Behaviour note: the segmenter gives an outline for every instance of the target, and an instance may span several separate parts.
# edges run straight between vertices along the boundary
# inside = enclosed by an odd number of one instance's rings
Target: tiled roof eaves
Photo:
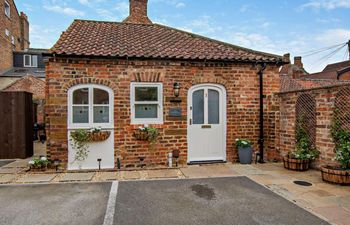
[[[252,63],[263,63],[272,64],[283,65],[287,63],[282,60],[277,61],[265,60],[259,60],[247,58],[244,59],[240,58],[236,59],[236,58],[227,59],[229,58],[220,59],[222,58],[215,59],[195,58],[173,57],[161,56],[163,57],[157,57],[147,56],[149,57],[141,56],[135,56],[131,57],[124,55],[126,56],[98,55],[90,55],[78,54],[74,54],[58,53],[52,52],[50,53],[43,53],[44,58],[45,57],[67,57],[78,58],[99,59],[119,59],[140,60],[164,60],[185,61],[190,61],[211,62],[231,62]]]

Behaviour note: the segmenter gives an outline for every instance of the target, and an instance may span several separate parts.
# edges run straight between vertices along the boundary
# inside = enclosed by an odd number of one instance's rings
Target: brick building
[[[335,80],[346,81],[350,80],[350,60],[346,60],[346,61],[339,62],[330,64],[325,67],[321,72],[310,74],[301,78],[305,79],[310,79],[314,80],[316,79]]]
[[[0,6],[1,10],[0,17],[0,53],[0,72],[6,71],[12,67],[13,63],[13,51],[21,51],[29,48],[29,24],[27,16],[23,12],[19,13],[13,0],[0,0]]]
[[[198,163],[206,161],[235,161],[237,157],[233,142],[237,138],[250,139],[254,145],[254,150],[258,151],[259,127],[259,119],[260,81],[257,72],[260,64],[267,64],[263,79],[264,89],[264,116],[265,155],[271,160],[276,157],[275,140],[277,128],[275,122],[278,115],[278,102],[274,95],[280,90],[279,67],[285,63],[283,57],[247,49],[168,27],[152,23],[147,14],[147,0],[130,0],[130,16],[122,22],[107,22],[75,20],[63,34],[47,55],[46,66],[46,116],[48,140],[47,145],[48,156],[52,159],[60,159],[67,164],[68,169],[88,168],[98,168],[98,159],[102,168],[116,168],[118,158],[123,167],[136,167],[140,165],[143,158],[146,165],[167,164],[168,153],[174,150],[180,150],[180,161],[184,163]],[[100,126],[104,130],[110,131],[110,137],[102,142],[89,143],[89,156],[82,164],[74,161],[75,149],[71,147],[70,135],[72,131],[79,129],[89,129]],[[136,139],[134,133],[139,127],[150,126],[159,129],[159,135],[156,144]]]

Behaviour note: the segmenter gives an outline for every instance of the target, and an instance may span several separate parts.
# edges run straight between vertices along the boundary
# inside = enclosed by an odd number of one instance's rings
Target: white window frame
[[[5,15],[9,18],[11,18],[11,7],[9,3],[5,0],[4,3],[4,7]]]
[[[161,83],[150,83],[132,82],[130,88],[130,95],[131,115],[131,124],[163,124],[163,84]],[[135,101],[135,88],[137,87],[157,87],[158,91],[158,101]],[[158,118],[136,118],[135,115],[135,105],[138,104],[158,104],[157,111]]]
[[[100,127],[106,129],[113,129],[114,127],[114,120],[113,116],[114,108],[114,95],[113,90],[107,87],[102,85],[90,84],[84,84],[82,85],[78,85],[71,87],[68,91],[68,125],[68,129],[84,129]],[[93,103],[93,89],[95,88],[100,89],[105,91],[108,92],[109,98],[109,123],[94,123],[93,120],[93,107],[96,106],[101,106],[101,105]],[[85,88],[89,89],[88,90],[89,104],[85,105],[81,105],[82,106],[88,106],[89,110],[88,109],[88,114],[89,122],[87,123],[73,123],[73,106],[80,106],[80,105],[74,105],[73,102],[73,92],[79,89],[83,89]],[[106,106],[108,105],[104,105],[102,106]]]
[[[30,55],[26,54],[24,55],[23,56],[23,63],[24,67],[38,67],[38,55]],[[26,56],[29,56],[29,65],[26,64]],[[36,60],[33,59],[36,58]]]

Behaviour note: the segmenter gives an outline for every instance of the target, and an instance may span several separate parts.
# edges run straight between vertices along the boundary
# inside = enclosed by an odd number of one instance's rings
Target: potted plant
[[[333,166],[329,165],[321,167],[322,180],[332,183],[346,185],[350,185],[350,132],[342,128],[339,122],[334,121],[332,126],[331,133],[333,140],[335,144],[335,160],[339,163]]]
[[[94,128],[90,129],[89,135],[90,140],[88,141],[95,142],[100,142],[104,141],[108,139],[111,133],[110,131],[102,131],[101,127],[97,127],[99,128]]]
[[[35,170],[39,171],[43,171],[47,169],[47,165],[48,166],[50,162],[49,161],[46,157],[40,157],[36,158],[33,158],[33,160],[31,160],[27,163],[30,165],[30,170],[36,171]]]
[[[303,128],[303,123],[298,123],[297,129],[296,132],[296,148],[295,150],[288,153],[287,156],[283,157],[284,166],[286,169],[298,171],[305,171],[309,169],[311,161],[318,157],[320,152],[315,148],[312,146],[307,133],[304,127]]]
[[[247,140],[241,139],[236,139],[236,145],[238,149],[238,154],[240,163],[243,164],[251,164],[252,160],[252,152],[253,154],[252,146],[251,142]]]
[[[157,140],[159,133],[158,129],[157,128],[147,127],[140,127],[134,131],[134,135],[137,140],[148,141],[151,143],[155,143]]]

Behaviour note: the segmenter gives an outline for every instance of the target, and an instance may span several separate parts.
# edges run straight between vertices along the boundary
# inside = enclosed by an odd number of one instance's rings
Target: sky
[[[349,58],[346,47],[340,48],[342,43],[346,43],[350,38],[350,0],[149,0],[148,9],[149,18],[154,22],[205,36],[256,50],[282,55],[289,52],[293,56],[303,56],[304,65],[308,72],[314,72],[321,71],[327,64],[345,60]],[[76,19],[100,20],[121,22],[129,14],[129,0],[15,0],[18,10],[23,11],[28,15],[30,24],[30,39],[32,48],[51,48],[62,32]],[[315,50],[326,49],[332,46],[338,46],[328,50],[313,54]]]

